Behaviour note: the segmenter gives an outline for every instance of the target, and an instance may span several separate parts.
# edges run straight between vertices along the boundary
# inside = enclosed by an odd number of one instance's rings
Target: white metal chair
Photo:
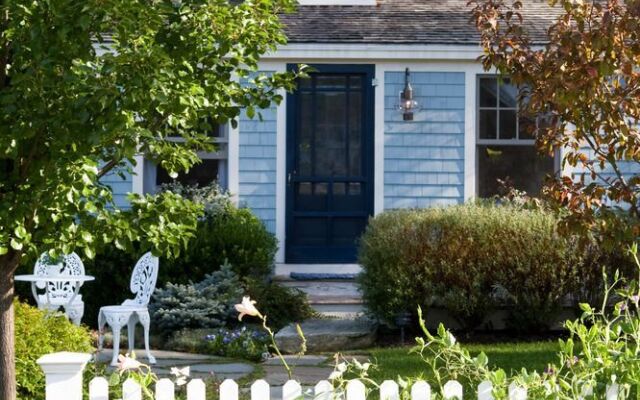
[[[84,305],[81,294],[77,294],[76,285],[82,286],[81,282],[77,283],[73,281],[48,281],[44,280],[35,282],[32,286],[32,293],[40,309],[44,309],[52,311],[57,311],[61,306],[64,310],[66,315],[74,324],[79,325],[84,312]],[[45,252],[40,256],[35,265],[34,270],[34,275],[43,277],[52,276],[85,276],[85,269],[82,261],[76,253],[65,255],[57,262],[51,259],[49,255]],[[45,293],[38,293],[37,289],[44,289]]]
[[[148,304],[156,284],[159,265],[159,259],[150,253],[146,253],[137,262],[130,281],[130,290],[135,295],[135,299],[127,299],[121,305],[105,306],[100,308],[98,317],[99,337],[98,350],[103,348],[104,330],[105,324],[109,325],[113,333],[113,355],[111,365],[116,365],[120,347],[120,331],[124,326],[128,326],[128,343],[130,353],[134,348],[135,326],[139,321],[144,329],[145,348],[149,363],[154,364],[156,359],[151,355],[149,348],[149,335],[150,317],[148,309]]]

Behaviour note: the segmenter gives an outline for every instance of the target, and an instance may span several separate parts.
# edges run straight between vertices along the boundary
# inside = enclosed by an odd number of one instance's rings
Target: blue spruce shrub
[[[243,293],[243,287],[239,278],[232,270],[230,265],[224,264],[219,270],[205,276],[204,280],[197,283],[179,284],[168,283],[162,288],[157,288],[153,296],[154,301],[149,305],[155,325],[165,336],[176,330],[187,328],[195,329],[200,328],[214,328],[223,327],[235,317],[234,304],[238,303]]]

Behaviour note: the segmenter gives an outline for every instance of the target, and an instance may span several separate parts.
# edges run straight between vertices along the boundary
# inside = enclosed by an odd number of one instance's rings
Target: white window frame
[[[520,139],[519,124],[519,118],[518,114],[520,107],[519,102],[516,103],[516,107],[500,107],[499,86],[496,94],[497,98],[495,107],[480,106],[481,79],[486,78],[493,78],[498,79],[498,85],[500,85],[500,75],[496,74],[477,74],[476,79],[475,110],[476,116],[475,120],[476,124],[476,130],[475,135],[476,141],[474,150],[476,155],[475,169],[476,181],[476,194],[480,194],[479,163],[479,159],[478,154],[480,147],[491,146],[535,146],[535,139]],[[510,139],[499,139],[500,125],[499,110],[516,110],[516,138]],[[497,114],[496,127],[496,139],[480,138],[480,115],[482,110],[495,110]],[[557,149],[553,155],[554,167],[554,173],[559,175],[561,167],[561,152]],[[539,116],[536,120],[536,130],[539,123]]]
[[[218,175],[217,182],[223,188],[228,189],[229,183],[229,124],[224,124],[219,126],[221,136],[211,137],[211,142],[216,145],[218,151],[210,152],[197,152],[198,157],[202,160],[218,160]],[[157,165],[148,159],[142,159],[143,165],[141,178],[142,182],[141,189],[143,193],[155,193],[157,190]],[[165,140],[175,143],[184,143],[187,141],[182,137],[169,137]]]

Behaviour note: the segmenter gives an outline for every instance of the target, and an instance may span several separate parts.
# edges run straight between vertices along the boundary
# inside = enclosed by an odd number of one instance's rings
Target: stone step
[[[348,319],[363,315],[364,309],[362,298],[355,281],[351,280],[331,281],[294,281],[290,280],[280,282],[285,286],[296,288],[306,293],[310,304],[312,308],[322,315],[333,318]]]
[[[285,286],[299,289],[307,294],[310,305],[320,314],[327,317],[342,319],[349,319],[361,316],[364,312],[363,302],[355,279],[362,269],[359,264],[277,264],[274,279]]]
[[[291,274],[330,274],[328,275],[334,274],[355,275],[361,272],[361,266],[358,264],[281,264],[276,264],[274,274],[274,278],[278,280],[291,280]]]

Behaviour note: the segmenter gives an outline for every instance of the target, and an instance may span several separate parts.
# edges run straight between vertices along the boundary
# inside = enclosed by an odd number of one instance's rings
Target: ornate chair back
[[[61,260],[56,262],[45,252],[38,259],[34,268],[34,275],[39,276],[81,276],[85,274],[85,268],[83,262],[75,252],[68,255],[64,255]],[[48,282],[42,281],[35,284],[40,289],[46,289],[46,293],[51,301],[59,300],[62,301],[70,300],[74,293],[74,283],[69,281],[55,282]]]
[[[121,305],[136,306],[147,306],[155,289],[159,266],[159,259],[148,252],[143,255],[137,262],[132,275],[130,283],[130,291],[136,295],[134,299],[125,300]]]

